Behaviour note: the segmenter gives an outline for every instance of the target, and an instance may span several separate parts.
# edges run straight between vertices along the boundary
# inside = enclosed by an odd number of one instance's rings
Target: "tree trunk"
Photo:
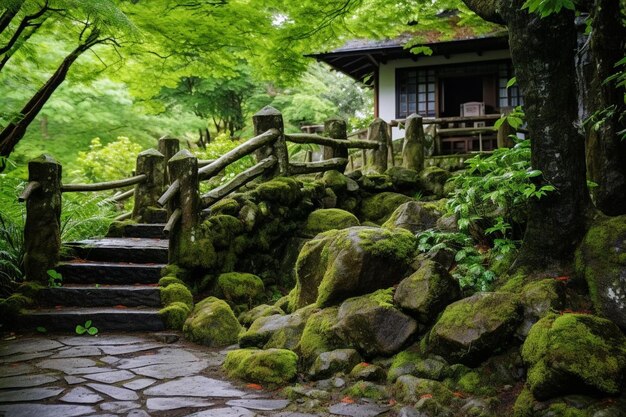
[[[599,118],[605,117],[604,121],[597,129],[593,128],[593,120],[587,127],[587,168],[589,178],[599,185],[591,191],[597,207],[607,215],[615,215],[626,214],[626,140],[621,140],[619,131],[626,129],[626,120],[618,120],[625,110],[623,93],[615,86],[615,82],[605,83],[606,79],[618,70],[613,65],[625,55],[626,29],[622,24],[619,1],[611,0],[596,0],[592,12],[592,28],[590,52],[591,68],[589,72],[592,76],[588,86],[588,110],[592,114],[611,108],[615,109],[609,114],[599,115]]]
[[[545,18],[520,10],[524,0],[501,2],[501,14],[508,26],[510,49],[518,83],[524,97],[529,134],[531,138],[531,163],[533,168],[541,170],[544,176],[537,177],[537,187],[550,184],[557,188],[545,197],[531,200],[529,218],[517,266],[531,266],[546,269],[571,261],[573,250],[585,231],[586,223],[586,213],[589,203],[585,174],[585,159],[584,140],[575,127],[578,106],[576,92],[574,59],[576,44],[576,32],[573,12],[562,11]]]
[[[17,14],[23,5],[24,1],[23,0],[16,4],[14,8],[8,9],[5,10],[0,17],[0,34],[8,27],[10,23]]]
[[[65,58],[52,76],[48,80],[29,101],[20,112],[23,117],[17,121],[9,123],[0,133],[0,156],[7,157],[10,155],[14,148],[24,135],[28,127],[36,117],[39,112],[54,92],[63,82],[71,66],[81,54],[96,44],[102,42],[98,40],[98,32],[94,30],[87,40],[76,48]]]

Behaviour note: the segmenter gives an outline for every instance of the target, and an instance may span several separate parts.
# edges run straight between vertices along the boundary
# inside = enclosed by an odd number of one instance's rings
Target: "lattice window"
[[[436,91],[435,72],[431,69],[409,69],[398,72],[397,110],[396,114],[398,118],[404,118],[413,113],[417,113],[423,116],[434,117],[436,114]]]

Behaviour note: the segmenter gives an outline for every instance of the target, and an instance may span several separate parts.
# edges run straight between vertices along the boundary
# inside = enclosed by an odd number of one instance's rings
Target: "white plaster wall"
[[[388,122],[395,118],[396,101],[395,97],[396,83],[395,74],[397,68],[418,67],[424,67],[465,63],[501,60],[510,58],[509,50],[498,50],[496,51],[488,51],[479,55],[475,52],[451,55],[449,58],[442,56],[419,56],[417,62],[410,59],[396,60],[390,61],[386,64],[381,64],[379,72],[379,117]],[[404,136],[404,133],[394,126],[392,134],[392,138],[399,138]]]

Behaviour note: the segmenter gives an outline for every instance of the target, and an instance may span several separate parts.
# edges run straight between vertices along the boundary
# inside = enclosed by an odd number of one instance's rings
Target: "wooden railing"
[[[25,232],[26,254],[25,261],[26,275],[29,280],[47,281],[47,271],[55,266],[59,259],[60,237],[61,194],[68,192],[88,192],[119,189],[134,186],[131,190],[121,191],[107,200],[118,203],[134,195],[134,211],[119,216],[118,220],[131,218],[139,222],[155,222],[154,213],[161,213],[165,234],[169,237],[170,262],[177,262],[186,250],[193,246],[203,212],[210,212],[211,206],[258,177],[269,179],[273,177],[317,173],[333,170],[344,172],[349,162],[349,150],[361,150],[363,160],[361,166],[363,173],[385,173],[392,150],[388,123],[378,118],[369,126],[367,139],[348,140],[345,121],[338,119],[327,120],[324,125],[324,136],[308,133],[284,134],[282,114],[269,106],[253,116],[254,132],[256,136],[214,160],[200,162],[189,150],[179,150],[179,139],[164,137],[159,140],[158,150],[152,149],[140,153],[137,158],[135,174],[129,178],[93,184],[62,184],[61,167],[52,157],[46,155],[29,162],[29,181],[19,199],[26,202],[27,212]],[[425,143],[422,117],[413,115],[403,121],[406,131],[402,152],[402,166],[419,171],[424,167]],[[253,154],[257,163],[206,194],[200,195],[200,182],[212,179],[233,163]],[[287,142],[322,145],[323,160],[314,162],[297,162],[288,160]]]

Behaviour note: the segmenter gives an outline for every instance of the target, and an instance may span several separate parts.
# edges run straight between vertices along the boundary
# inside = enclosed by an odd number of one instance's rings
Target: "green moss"
[[[385,229],[364,229],[357,235],[363,240],[361,244],[363,248],[374,255],[386,258],[391,262],[401,262],[405,264],[409,263],[415,254],[418,242],[414,235],[408,231],[403,229],[396,229],[392,231]]]
[[[502,284],[499,288],[500,291],[517,292],[521,291],[525,283],[526,274],[521,273],[517,273],[512,276],[506,276],[500,280]]]
[[[250,310],[244,312],[238,316],[238,318],[241,324],[247,327],[251,325],[256,319],[263,317],[267,317],[273,315],[284,315],[285,313],[282,309],[276,306],[267,305],[266,303],[261,305],[257,306]]]
[[[237,216],[239,212],[240,208],[240,204],[235,200],[231,198],[224,198],[211,206],[211,214],[224,214],[233,216]]]
[[[296,350],[299,354],[303,362],[310,365],[320,353],[333,350],[339,348],[339,340],[332,328],[337,322],[338,307],[330,307],[322,310],[311,315],[307,321],[300,340]]]
[[[533,409],[535,400],[530,390],[525,386],[518,396],[514,404],[513,409],[513,417],[534,417]]]
[[[228,248],[235,237],[243,232],[244,228],[244,223],[237,218],[229,215],[221,214],[220,214],[209,217],[202,225],[202,229],[203,233],[212,243],[215,248]]]
[[[174,302],[159,311],[159,313],[166,327],[166,328],[174,330],[182,330],[185,322],[191,311],[190,307],[186,304],[181,302]]]
[[[389,192],[384,192],[364,199],[361,204],[360,211],[360,218],[364,221],[371,221],[378,224],[383,224],[400,205],[409,201],[415,201],[406,195]]]
[[[263,384],[279,385],[283,385],[291,381],[296,377],[298,357],[294,352],[284,349],[270,349],[266,350],[248,349],[241,349],[228,352],[223,366],[230,377],[242,379],[248,382]]]
[[[126,226],[130,225],[137,224],[137,221],[132,219],[122,221],[115,221],[110,224],[107,233],[107,237],[124,237],[125,233]]]
[[[169,276],[173,276],[178,278],[184,281],[186,276],[188,275],[188,271],[184,268],[183,268],[176,264],[169,264],[162,268],[160,273],[161,277]]]
[[[386,289],[381,289],[374,292],[368,295],[367,298],[375,302],[380,306],[386,308],[394,308],[393,301],[394,288],[388,288]]]
[[[342,229],[355,226],[359,226],[359,221],[352,213],[339,209],[319,209],[310,213],[304,227],[303,234],[307,236],[314,236],[322,232],[335,229]]]
[[[590,387],[608,394],[615,394],[620,391],[622,375],[626,367],[626,338],[612,322],[595,316],[576,314],[568,314],[557,316],[552,314],[543,318],[532,327],[522,349],[522,357],[530,367],[528,374],[528,384],[535,397],[543,399],[563,392],[567,393],[582,387]]]
[[[38,293],[47,287],[37,282],[28,281],[21,284],[18,288],[16,292],[25,296],[31,299],[37,299]]]
[[[250,306],[254,305],[264,294],[265,289],[263,282],[258,276],[247,273],[232,272],[221,274],[217,279],[214,290],[214,295],[220,298],[222,298],[235,305],[244,303]]]
[[[185,285],[183,281],[172,275],[168,275],[161,278],[158,283],[160,287],[166,287],[171,284],[176,284]]]
[[[209,297],[196,305],[191,315],[185,322],[183,329],[184,334],[190,340],[205,345],[213,347],[224,347],[236,343],[242,328],[230,307],[225,301],[213,297]]]
[[[333,191],[338,192],[345,191],[347,186],[347,180],[346,176],[339,172],[340,171],[333,170],[329,171],[326,171],[323,176],[322,181],[324,185],[332,189]]]
[[[276,202],[284,205],[289,206],[296,202],[301,197],[300,184],[295,179],[288,177],[279,177],[261,184],[255,190],[260,199],[272,202]]]
[[[589,414],[582,410],[569,406],[566,403],[560,402],[550,404],[548,409],[553,415],[561,417],[589,417]]]
[[[516,294],[500,292],[501,293],[486,293],[473,302],[464,302],[464,300],[452,304],[446,308],[436,325],[453,329],[458,328],[474,328],[485,324],[476,322],[476,315],[478,314],[489,324],[494,323],[495,324],[503,320],[507,320],[512,317],[517,317],[519,312],[519,298]]]
[[[216,266],[217,258],[216,251],[212,239],[205,236],[205,232],[201,229],[181,233],[178,247],[174,249],[174,253],[171,253],[177,264],[183,267],[192,269],[196,268],[211,269]]]
[[[385,388],[379,385],[366,381],[359,381],[344,391],[344,394],[354,398],[366,398],[374,400],[379,401],[388,397],[388,395]]]
[[[166,306],[172,303],[176,302],[180,302],[188,305],[190,309],[193,308],[193,296],[188,288],[183,284],[173,283],[165,287],[160,289],[161,303]]]

